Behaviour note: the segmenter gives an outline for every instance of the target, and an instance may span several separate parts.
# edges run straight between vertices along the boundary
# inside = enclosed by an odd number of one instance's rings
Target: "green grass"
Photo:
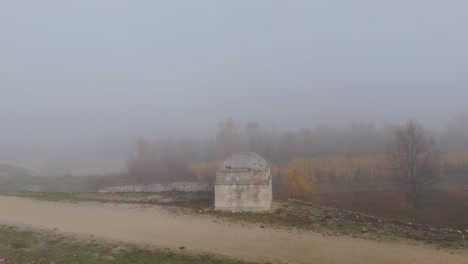
[[[71,193],[46,193],[26,192],[0,192],[1,195],[8,196],[26,197],[35,199],[39,200],[55,202],[69,202],[74,203],[90,201],[99,201],[101,200],[82,197],[81,198],[79,194]]]
[[[26,231],[16,228],[8,226],[2,226],[0,229],[0,258],[4,261],[0,263],[87,263],[91,264],[106,263],[178,263],[208,263],[233,264],[252,263],[238,260],[229,259],[210,255],[198,255],[186,253],[182,251],[160,250],[151,250],[143,249],[133,245],[121,244],[107,244],[93,240],[87,241],[79,241],[70,237],[63,236],[50,232]]]
[[[32,191],[30,190],[46,192],[95,192],[106,186],[124,185],[129,183],[129,179],[127,176],[118,174],[79,176],[72,176],[50,177],[38,175],[32,171],[10,165],[0,164],[0,191]]]
[[[52,201],[56,202],[60,201],[67,202],[77,202],[82,201],[84,200],[77,197],[77,196],[71,193],[46,193],[42,194],[39,194],[36,196],[38,200]]]

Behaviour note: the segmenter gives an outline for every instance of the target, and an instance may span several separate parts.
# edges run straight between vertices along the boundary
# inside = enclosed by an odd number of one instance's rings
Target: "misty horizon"
[[[266,1],[240,2],[199,1],[195,3],[147,1],[131,4],[126,1],[62,1],[46,0],[37,2],[5,0],[0,3],[0,116],[2,122],[0,136],[0,163],[18,160],[26,156],[70,156],[91,150],[90,155],[129,156],[121,151],[131,146],[140,137],[152,139],[178,139],[186,137],[205,137],[214,134],[219,123],[231,117],[242,124],[255,120],[267,129],[292,130],[326,124],[345,128],[354,122],[373,122],[378,128],[388,123],[399,125],[411,118],[419,121],[431,130],[442,131],[450,119],[468,112],[468,74],[468,32],[467,1],[386,1],[377,3],[372,1],[301,1],[286,3]]]

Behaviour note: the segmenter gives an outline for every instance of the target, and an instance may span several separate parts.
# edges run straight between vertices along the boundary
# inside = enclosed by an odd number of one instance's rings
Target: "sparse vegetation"
[[[465,240],[465,236],[468,236],[468,230],[453,229],[428,225],[416,224],[399,220],[379,217],[337,208],[322,206],[316,204],[297,201],[283,201],[278,204],[279,208],[273,213],[252,213],[248,212],[238,213],[211,211],[209,213],[243,222],[261,224],[266,226],[279,228],[284,227],[317,231],[327,236],[349,235],[353,237],[358,237],[367,239],[384,240],[412,240],[443,247],[463,249],[468,249],[468,241]]]
[[[24,230],[14,227],[4,225],[0,227],[0,263],[4,264],[17,263],[111,263],[120,263],[124,264],[131,263],[204,263],[218,263],[235,264],[252,263],[209,255],[196,255],[167,249],[151,250],[140,248],[134,245],[124,244],[120,243],[116,244],[107,243],[93,239],[77,239],[70,237],[47,231],[40,231]]]

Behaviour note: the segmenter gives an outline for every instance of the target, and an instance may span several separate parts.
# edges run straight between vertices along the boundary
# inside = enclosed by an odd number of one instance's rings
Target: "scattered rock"
[[[116,247],[115,247],[110,251],[114,254],[124,253],[129,251],[129,249],[127,247],[123,246],[118,246]]]
[[[165,184],[159,183],[145,185],[137,184],[133,185],[113,186],[104,187],[97,192],[102,193],[124,193],[145,192],[150,193],[173,192],[182,192],[186,193],[203,192],[211,191],[213,187],[206,183],[194,182],[174,182]]]

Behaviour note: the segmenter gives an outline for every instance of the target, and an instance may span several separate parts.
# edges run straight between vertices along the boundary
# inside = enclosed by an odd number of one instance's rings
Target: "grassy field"
[[[51,192],[96,192],[100,189],[106,186],[124,185],[129,183],[129,178],[124,175],[114,174],[116,175],[104,175],[74,176],[48,177],[34,174],[34,172],[8,165],[0,164],[0,191],[28,191]]]
[[[360,191],[344,192],[322,193],[320,196],[320,204],[384,217],[397,219],[403,221],[424,224],[428,224],[463,229],[468,229],[468,186],[464,188],[452,189],[439,188],[430,190],[425,200],[420,214],[416,215],[405,199],[403,194],[395,190],[377,191]]]
[[[84,263],[88,264],[99,263],[165,263],[208,263],[233,264],[252,263],[238,260],[234,260],[210,255],[197,255],[186,253],[181,249],[177,252],[166,250],[149,250],[140,248],[134,245],[122,244],[111,244],[91,239],[86,241],[60,235],[52,232],[24,230],[5,225],[0,227],[0,263],[4,264],[17,263]]]
[[[334,184],[317,184],[314,189],[319,197],[318,204],[389,218],[397,219],[402,221],[463,229],[468,229],[468,174],[450,174],[442,177],[426,194],[423,201],[422,210],[420,214],[416,215],[407,201],[403,192],[390,182],[360,183]]]

